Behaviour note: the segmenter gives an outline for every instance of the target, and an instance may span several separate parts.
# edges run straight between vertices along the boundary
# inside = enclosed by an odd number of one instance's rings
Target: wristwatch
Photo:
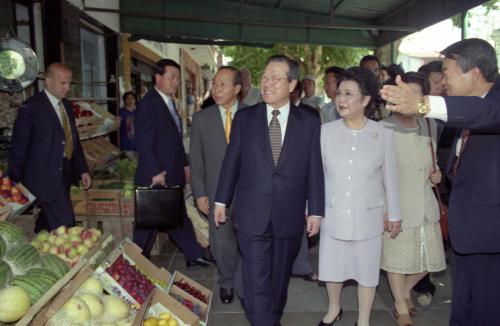
[[[430,106],[426,103],[425,98],[426,97],[423,97],[421,102],[417,104],[417,114],[421,117],[425,117],[430,111]]]

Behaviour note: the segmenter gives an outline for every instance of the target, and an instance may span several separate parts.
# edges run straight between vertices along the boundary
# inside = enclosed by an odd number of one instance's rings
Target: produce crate
[[[86,229],[90,228],[88,226],[88,219],[86,215],[75,215],[75,223],[77,226],[81,226]],[[104,235],[104,232],[103,233]]]
[[[161,313],[168,312],[178,320],[180,326],[185,326],[198,325],[199,318],[194,315],[185,307],[173,298],[161,290],[155,289],[148,299],[147,303],[143,304],[141,308],[137,313],[134,321],[133,326],[142,326],[144,319],[152,315],[156,316]]]
[[[8,218],[12,211],[12,207],[9,205],[7,201],[0,196],[0,221],[4,221]]]
[[[85,272],[88,268],[83,269],[87,263],[86,259],[82,259],[63,277],[52,286],[28,311],[23,317],[23,318],[14,325],[19,326],[23,326],[27,325],[36,326],[43,326],[46,322],[67,300],[71,295],[81,284],[86,277],[76,286],[73,285],[75,280],[78,281],[82,278],[81,274],[89,273]],[[61,295],[65,296],[71,290],[71,294],[64,299],[60,299]]]
[[[75,122],[79,136],[79,137],[83,139],[91,137],[92,135],[96,133],[100,126],[103,120],[99,118],[94,116],[90,116],[88,117],[83,117],[77,118],[76,117]]]
[[[120,208],[121,216],[135,216],[135,206],[134,199],[132,198],[125,198],[122,196],[120,200]]]
[[[185,275],[178,271],[175,271],[171,278],[168,290],[168,294],[175,298],[178,297],[188,300],[192,303],[198,305],[200,308],[200,315],[198,316],[192,312],[189,312],[193,315],[200,318],[199,324],[204,326],[208,324],[209,312],[210,312],[213,294],[213,292]],[[198,291],[206,297],[206,302],[203,301],[182,289],[174,283],[176,282],[186,282],[189,286]]]
[[[95,274],[102,282],[106,291],[122,297],[130,304],[132,308],[138,310],[142,305],[130,294],[110,275],[106,272],[106,268],[110,267],[121,255],[145,275],[157,287],[162,290],[165,290],[170,282],[171,274],[163,268],[159,268],[141,254],[143,250],[126,238],[108,257],[104,263],[96,269]]]
[[[74,266],[56,283],[35,303],[25,315],[15,326],[33,325],[34,326],[41,326],[45,324],[73,294],[80,286],[87,277],[92,274],[94,268],[100,265],[115,247],[115,243],[111,235],[103,235],[97,244]]]
[[[119,217],[103,216],[87,216],[86,221],[87,219],[87,228],[95,228],[101,230],[103,234],[108,233],[112,235],[117,241],[121,241],[123,239],[122,228],[122,218],[118,216]]]
[[[72,203],[73,209],[75,215],[87,215],[87,198],[86,193],[85,191],[82,191],[78,192],[70,192],[70,198]]]
[[[102,216],[120,216],[120,208],[121,190],[112,190],[91,188],[87,192],[87,212],[89,216],[95,215]]]
[[[9,202],[7,203],[12,209],[9,215],[10,218],[14,217],[21,214],[35,201],[36,197],[25,187],[20,183],[12,183],[12,186],[14,186],[26,197],[28,201],[24,204],[17,203],[13,202]],[[1,195],[0,198],[4,199]]]
[[[34,209],[32,214],[20,215],[14,216],[16,217],[10,217],[8,221],[22,228],[23,231],[27,236],[30,240],[35,234],[34,232],[35,224],[36,220],[40,212],[40,209]]]

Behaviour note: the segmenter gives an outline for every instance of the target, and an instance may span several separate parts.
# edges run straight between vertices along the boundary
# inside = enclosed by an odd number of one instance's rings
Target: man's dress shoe
[[[221,287],[220,290],[220,299],[222,303],[227,304],[231,303],[233,300],[234,296],[234,292],[232,288],[230,289],[226,289]]]
[[[185,262],[188,268],[202,267],[206,267],[213,266],[213,263],[208,260],[204,258],[197,258],[197,259]]]

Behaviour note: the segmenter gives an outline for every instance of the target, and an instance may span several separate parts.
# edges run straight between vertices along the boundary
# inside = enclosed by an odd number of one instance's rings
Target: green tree
[[[361,58],[371,51],[365,48],[328,47],[319,45],[302,45],[276,44],[271,48],[264,48],[237,46],[227,46],[222,48],[222,53],[227,57],[231,58],[230,64],[240,68],[246,68],[251,72],[253,84],[256,85],[264,68],[265,61],[269,56],[277,54],[284,54],[298,61],[301,67],[301,75],[313,74],[318,82],[322,78],[324,69],[333,65],[346,68],[354,65],[358,65]]]
[[[486,9],[486,16],[490,11],[499,10],[500,10],[500,1],[498,0],[490,0],[481,5],[482,6]],[[460,13],[452,17],[452,22],[455,27],[461,28],[462,26],[462,18]],[[470,22],[470,15],[467,15],[466,22],[470,27],[471,20]]]

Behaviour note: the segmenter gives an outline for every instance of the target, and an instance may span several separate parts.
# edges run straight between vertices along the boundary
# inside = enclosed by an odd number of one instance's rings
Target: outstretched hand
[[[423,98],[421,94],[410,86],[410,85],[402,81],[401,76],[398,75],[396,78],[396,85],[384,85],[380,92],[382,98],[387,102],[386,107],[388,110],[401,113],[405,115],[413,115],[417,114],[417,108],[418,104],[422,102]]]

